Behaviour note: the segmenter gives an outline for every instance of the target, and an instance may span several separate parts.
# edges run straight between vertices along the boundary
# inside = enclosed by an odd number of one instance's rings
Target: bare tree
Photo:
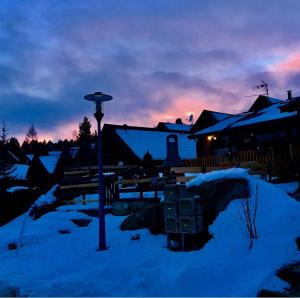
[[[249,236],[250,242],[249,249],[253,248],[254,240],[258,239],[258,236],[256,222],[258,206],[258,195],[259,185],[258,180],[257,180],[254,198],[252,200],[250,196],[246,196],[246,198],[241,201],[241,207],[242,213],[241,211],[240,217],[245,224]]]
[[[27,134],[26,132],[25,142],[27,142],[29,144],[34,141],[37,141],[38,139],[37,135],[37,131],[35,127],[32,124],[30,128],[29,127]]]

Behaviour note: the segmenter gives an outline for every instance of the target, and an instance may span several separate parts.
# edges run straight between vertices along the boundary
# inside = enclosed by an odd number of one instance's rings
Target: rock
[[[149,198],[145,199],[123,199],[115,201],[113,201],[112,205],[112,209],[111,213],[114,215],[119,216],[129,215],[135,213],[137,213],[149,206],[159,203],[160,199],[154,199]]]
[[[203,218],[205,226],[211,225],[217,216],[219,212],[225,210],[228,205],[232,200],[237,199],[249,197],[250,193],[247,179],[239,178],[225,178],[206,182],[204,182],[198,186],[193,186],[187,189],[189,193],[195,195],[199,195],[201,198],[201,204],[203,212]]]
[[[300,262],[296,262],[287,265],[278,270],[277,273],[278,277],[287,282],[293,286],[299,286],[300,282]]]
[[[122,223],[120,227],[121,231],[128,230],[135,230],[144,228],[148,228],[152,234],[159,234],[164,232],[164,225],[163,204],[161,203],[157,204],[155,204],[147,207],[141,210],[140,212],[129,215]]]
[[[9,242],[8,247],[9,250],[13,250],[17,249],[17,244],[15,243],[10,243]]]
[[[66,229],[62,229],[57,231],[61,234],[69,234],[72,232],[70,230]]]
[[[72,219],[71,221],[76,225],[79,227],[87,227],[89,225],[92,220],[90,219]]]
[[[259,291],[257,295],[257,297],[283,297],[283,293],[276,291],[269,290],[265,289],[263,289]]]
[[[20,296],[19,289],[20,288],[12,287],[8,286],[2,282],[0,282],[0,297],[18,297]]]

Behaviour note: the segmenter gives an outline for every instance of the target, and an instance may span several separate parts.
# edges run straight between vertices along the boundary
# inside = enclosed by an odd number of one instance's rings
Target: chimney
[[[288,90],[287,92],[288,96],[288,100],[291,100],[292,98],[292,90]]]

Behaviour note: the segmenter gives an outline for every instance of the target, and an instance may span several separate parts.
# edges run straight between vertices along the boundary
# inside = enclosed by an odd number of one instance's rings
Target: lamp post
[[[101,92],[94,92],[96,93],[84,95],[84,99],[86,100],[95,102],[96,106],[96,111],[94,115],[97,121],[98,139],[98,177],[99,199],[99,213],[98,211],[99,219],[99,250],[106,250],[106,242],[105,221],[105,212],[104,208],[105,200],[105,196],[103,176],[102,153],[102,140],[101,121],[104,115],[102,110],[102,106],[105,101],[109,101],[113,99],[113,97],[105,94]]]

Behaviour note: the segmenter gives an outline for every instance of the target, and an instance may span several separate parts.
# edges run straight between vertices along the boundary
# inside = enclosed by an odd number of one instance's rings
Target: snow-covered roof
[[[63,151],[57,150],[53,151],[49,151],[48,154],[50,156],[59,156],[63,153],[61,152]]]
[[[267,97],[270,103],[281,103],[282,101],[282,100],[277,98]]]
[[[20,164],[17,164],[13,165],[11,172],[9,176],[17,180],[25,180],[27,179],[27,175],[29,168],[29,166],[28,165]]]
[[[242,118],[247,114],[245,113],[246,114],[236,115],[232,116],[225,119],[226,120],[221,121],[216,124],[199,131],[194,135],[201,135],[211,133],[219,132],[233,124],[235,122]]]
[[[71,147],[70,150],[70,155],[73,157],[71,158],[75,158],[76,155],[79,149],[79,147]]]
[[[25,156],[30,160],[31,162],[34,156],[34,154],[29,154]]]
[[[192,127],[192,125],[184,124],[169,123],[165,123],[166,128],[170,130],[181,131],[190,131]]]
[[[198,132],[194,135],[201,135],[218,132],[223,130],[223,129],[243,126],[256,124],[265,122],[269,121],[278,120],[295,116],[297,115],[297,112],[281,112],[280,108],[286,103],[284,101],[278,100],[279,101],[259,111],[249,112],[236,115],[230,117]]]
[[[239,120],[231,126],[236,127],[253,124],[269,121],[292,117],[297,115],[297,112],[282,112],[280,111],[281,103],[276,103],[258,112],[245,117],[244,118]]]
[[[14,158],[16,162],[20,162],[19,158],[9,150],[7,151],[10,155],[10,156]]]
[[[175,134],[178,136],[178,140],[179,154],[182,159],[192,159],[196,158],[196,146],[194,141],[189,139],[187,135],[182,133],[158,132],[160,131],[125,129],[116,129],[116,132],[122,139],[141,160],[148,150],[152,156],[154,160],[164,160],[166,157],[166,138],[171,134]]]
[[[221,121],[233,115],[224,113],[216,112],[211,112],[211,113],[215,118],[216,120]]]
[[[40,156],[39,158],[41,162],[45,168],[48,172],[49,174],[53,174],[55,170],[57,165],[60,158],[60,156],[55,155],[51,156],[52,155],[48,156]]]

